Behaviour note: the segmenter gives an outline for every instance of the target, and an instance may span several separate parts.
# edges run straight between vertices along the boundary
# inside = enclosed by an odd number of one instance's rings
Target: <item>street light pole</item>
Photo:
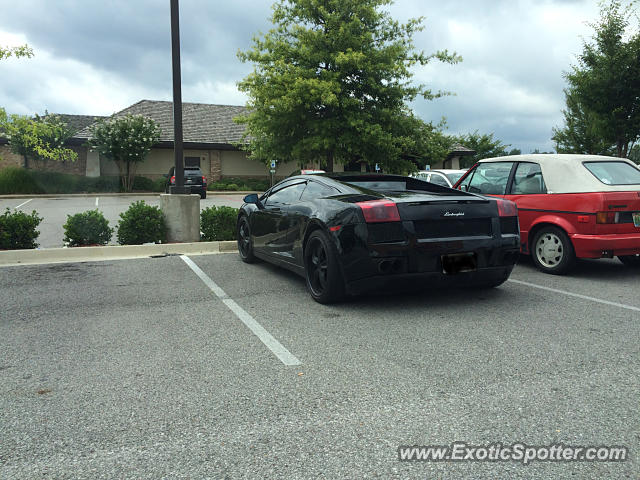
[[[171,186],[170,193],[175,194],[190,194],[190,187],[184,187],[183,145],[182,110],[181,85],[180,50],[179,17],[179,4],[178,0],[170,0],[171,20],[172,67],[173,85],[173,104],[174,136],[175,186]]]

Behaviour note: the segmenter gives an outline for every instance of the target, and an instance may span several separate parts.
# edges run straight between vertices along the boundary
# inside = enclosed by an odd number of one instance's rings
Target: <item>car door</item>
[[[293,180],[276,186],[262,201],[262,208],[256,211],[251,215],[250,224],[254,239],[254,248],[256,252],[278,257],[291,256],[291,252],[287,248],[287,236],[291,222],[287,206],[299,199],[306,185],[306,180]]]
[[[495,196],[503,198],[507,192],[515,166],[516,162],[510,161],[502,162],[489,162],[476,164],[457,186],[458,189],[472,193]]]
[[[518,213],[522,243],[526,244],[532,223],[546,210],[552,210],[558,208],[551,204],[554,200],[549,197],[543,175],[539,164],[534,162],[519,162],[516,166],[512,181],[504,198],[515,202],[518,207]]]

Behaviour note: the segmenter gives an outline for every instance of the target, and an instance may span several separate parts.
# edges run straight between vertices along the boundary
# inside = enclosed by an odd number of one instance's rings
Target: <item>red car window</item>
[[[518,164],[514,177],[511,194],[542,194],[547,193],[547,191],[541,169],[539,165],[535,163],[526,162],[522,162]]]

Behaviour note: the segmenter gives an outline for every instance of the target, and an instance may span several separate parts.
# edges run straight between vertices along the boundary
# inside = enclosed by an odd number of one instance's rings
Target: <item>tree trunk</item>
[[[326,171],[329,172],[333,172],[334,166],[334,155],[332,150],[331,150],[327,152],[326,163]]]

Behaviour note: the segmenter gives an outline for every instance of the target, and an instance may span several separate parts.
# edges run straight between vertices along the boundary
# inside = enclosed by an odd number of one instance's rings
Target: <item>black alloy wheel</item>
[[[306,281],[307,287],[313,299],[320,303],[332,303],[338,301],[343,298],[345,293],[344,282],[341,276],[337,260],[337,255],[335,249],[326,233],[320,230],[316,230],[309,237],[304,250]]]
[[[253,252],[253,246],[251,238],[249,223],[247,217],[243,215],[238,221],[237,234],[238,251],[241,258],[245,263],[253,263],[256,259]]]

